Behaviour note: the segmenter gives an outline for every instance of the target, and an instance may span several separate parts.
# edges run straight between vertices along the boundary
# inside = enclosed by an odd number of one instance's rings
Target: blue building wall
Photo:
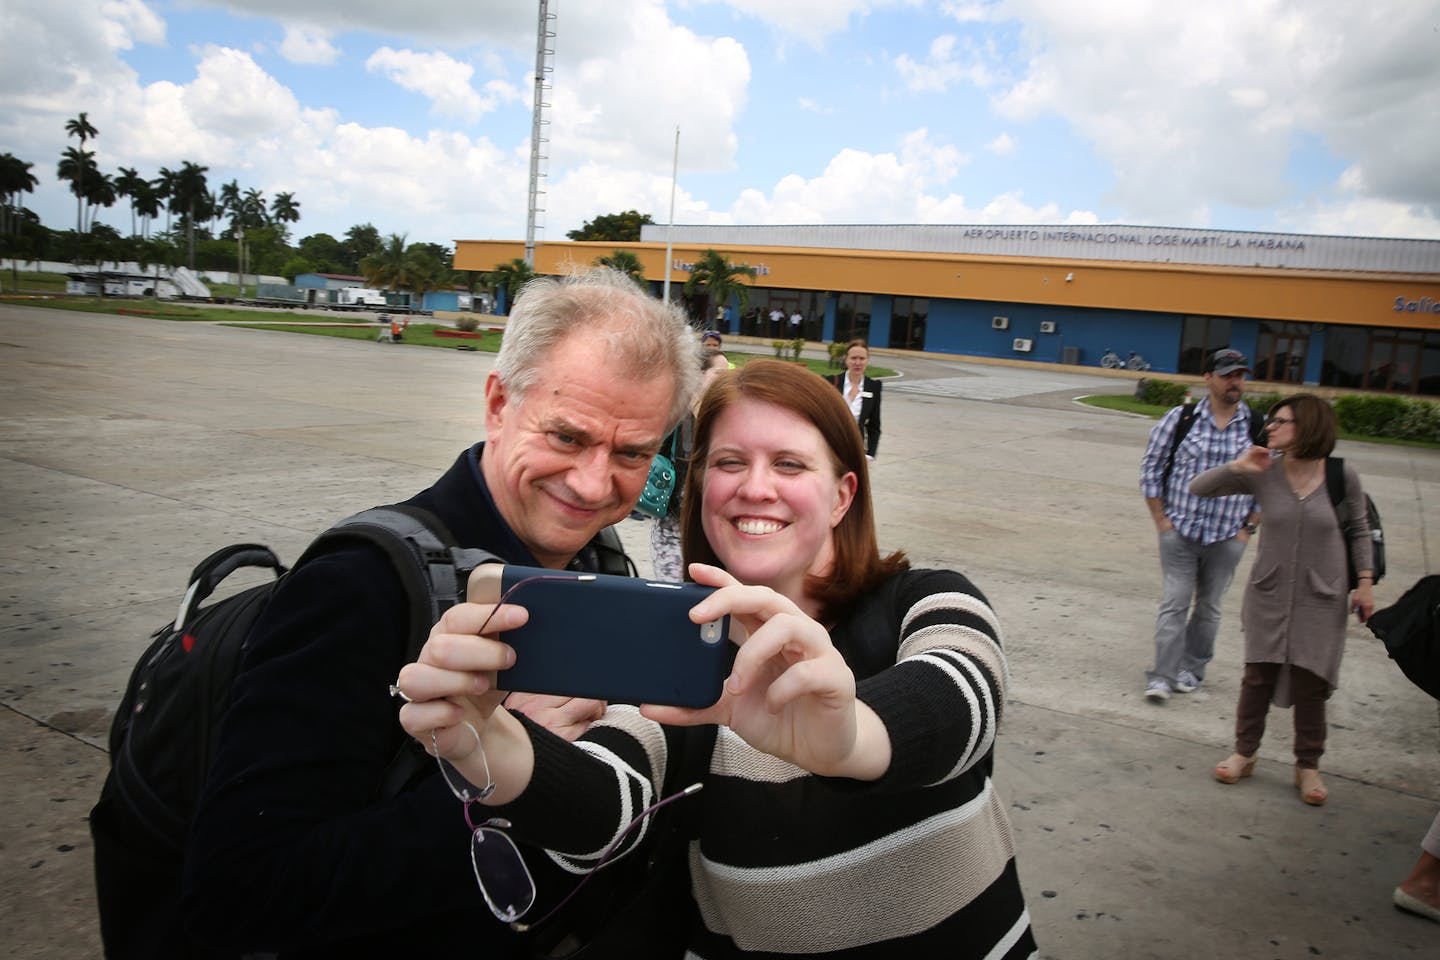
[[[1062,363],[1067,346],[1079,349],[1078,363],[1098,366],[1103,353],[1110,348],[1125,359],[1132,350],[1147,359],[1157,371],[1172,372],[1181,347],[1182,318],[1177,315],[1127,311],[981,301],[930,299],[925,350]],[[872,343],[888,343],[890,303],[886,297],[883,337],[872,322]],[[1030,340],[1034,349],[1028,352],[1016,351],[1013,345],[1016,339]],[[1009,319],[1004,329],[994,327],[995,316]],[[1042,323],[1054,323],[1053,332],[1042,332]],[[876,314],[881,313],[877,297]]]

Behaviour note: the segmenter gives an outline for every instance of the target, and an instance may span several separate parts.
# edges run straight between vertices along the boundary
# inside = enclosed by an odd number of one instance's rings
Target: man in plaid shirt
[[[1203,681],[1206,665],[1212,657],[1220,618],[1220,602],[1259,519],[1252,496],[1244,495],[1204,499],[1189,494],[1190,481],[1203,470],[1232,461],[1252,444],[1251,412],[1242,399],[1249,359],[1234,349],[1222,349],[1207,359],[1205,377],[1208,392],[1195,407],[1193,422],[1175,452],[1167,484],[1164,471],[1185,407],[1172,408],[1152,430],[1143,459],[1140,487],[1158,530],[1164,590],[1156,621],[1154,667],[1147,672],[1146,699],[1160,704],[1175,692],[1192,693]]]

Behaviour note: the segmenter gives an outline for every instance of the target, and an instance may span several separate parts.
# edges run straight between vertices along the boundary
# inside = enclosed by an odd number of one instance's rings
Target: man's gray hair
[[[624,273],[607,267],[596,267],[561,278],[538,277],[525,284],[509,317],[494,370],[518,402],[539,376],[539,370],[551,348],[572,334],[594,337],[597,363],[612,367],[617,383],[643,382],[665,373],[672,377],[675,389],[666,422],[672,426],[688,408],[700,380],[700,344],[683,311],[675,304],[666,304],[647,293]]]

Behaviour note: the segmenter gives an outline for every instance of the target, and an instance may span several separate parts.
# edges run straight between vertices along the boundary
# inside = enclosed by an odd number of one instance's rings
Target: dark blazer
[[[867,454],[872,458],[876,456],[881,432],[880,414],[882,393],[882,382],[868,376],[863,378],[861,407],[858,423]],[[844,395],[845,391],[847,374],[843,373],[826,378]]]

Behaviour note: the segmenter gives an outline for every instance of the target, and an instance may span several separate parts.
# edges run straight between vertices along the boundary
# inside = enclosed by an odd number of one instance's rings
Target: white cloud
[[[986,149],[999,156],[1007,156],[1013,154],[1018,146],[1017,142],[1009,133],[1003,132],[986,144]]]
[[[494,109],[499,102],[520,100],[519,91],[511,85],[496,80],[487,84],[484,96],[472,86],[474,68],[443,53],[425,53],[381,47],[366,62],[366,70],[385,75],[402,88],[418,93],[430,100],[435,111],[472,121]]]
[[[99,14],[100,25],[113,49],[131,49],[136,41],[147,44],[164,44],[166,33],[164,22],[140,0],[105,0],[101,4]]]
[[[1334,184],[1340,208],[1353,201],[1357,217],[1395,204],[1431,223],[1440,222],[1440,179],[1433,170],[1440,151],[1440,57],[1435,57],[1435,29],[1440,17],[1438,0],[1383,0],[1359,5],[1343,0],[1221,0],[1200,6],[1155,2],[1080,6],[1064,0],[1003,0],[996,13],[1020,25],[1028,71],[995,99],[998,111],[1017,122],[1056,114],[1068,122],[1116,172],[1111,200],[1127,220],[1204,225],[1217,205],[1267,212],[1295,204],[1296,164],[1319,172],[1339,160],[1357,167],[1364,177]]]
[[[327,31],[308,27],[291,25],[286,27],[284,38],[278,50],[284,58],[294,63],[314,65],[331,65],[339,58],[339,50],[331,43]]]
[[[811,113],[824,116],[835,115],[837,111],[832,107],[827,107],[808,97],[798,97],[796,103],[801,110]]]
[[[931,43],[926,61],[919,63],[904,53],[895,57],[892,64],[911,91],[941,93],[956,84],[967,83],[983,89],[995,83],[993,68],[985,62],[994,53],[986,51],[968,38],[960,38],[952,34],[945,34],[935,38]]]
[[[796,37],[813,46],[821,46],[827,37],[843,30],[854,21],[862,19],[872,11],[899,6],[918,6],[920,0],[786,0],[779,2],[772,0],[723,0],[727,5],[742,13],[769,24],[781,33]]]
[[[808,179],[793,174],[780,179],[769,196],[755,189],[744,190],[729,211],[713,213],[699,222],[782,223],[1096,223],[1096,215],[1089,211],[1064,212],[1054,203],[1036,207],[1025,204],[1018,193],[1002,195],[978,207],[968,204],[964,196],[943,191],[969,159],[953,146],[935,143],[924,129],[907,133],[896,153],[873,154],[846,148],[833,157],[820,176]]]

